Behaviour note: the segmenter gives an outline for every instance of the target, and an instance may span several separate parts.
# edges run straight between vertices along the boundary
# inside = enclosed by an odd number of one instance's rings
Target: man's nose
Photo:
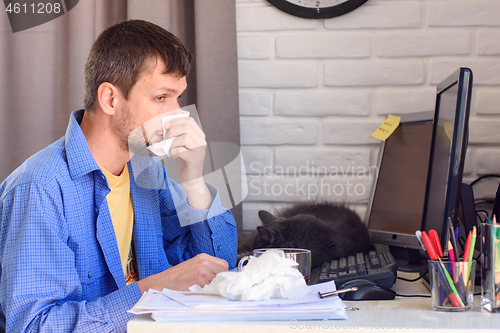
[[[182,114],[182,111],[180,106],[177,100],[172,106],[172,110],[168,113],[171,114]]]

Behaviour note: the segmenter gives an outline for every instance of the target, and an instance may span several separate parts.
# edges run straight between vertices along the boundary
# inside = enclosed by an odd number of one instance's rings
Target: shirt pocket
[[[87,253],[83,259],[84,263],[83,267],[79,271],[79,275],[80,281],[82,285],[90,285],[99,280],[108,272],[108,269],[104,257],[100,248],[96,246],[96,248],[86,251]]]

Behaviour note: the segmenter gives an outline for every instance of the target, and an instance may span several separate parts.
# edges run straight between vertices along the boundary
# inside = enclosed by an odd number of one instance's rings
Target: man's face
[[[145,148],[149,145],[163,140],[163,131],[161,119],[168,115],[183,113],[182,112],[178,103],[178,99],[187,86],[186,78],[168,74],[164,74],[165,68],[163,61],[159,60],[157,61],[149,61],[146,68],[141,74],[129,93],[128,100],[121,99],[121,112],[117,121],[118,131],[121,142],[121,148],[132,153],[137,153],[143,155],[148,155],[151,153]]]

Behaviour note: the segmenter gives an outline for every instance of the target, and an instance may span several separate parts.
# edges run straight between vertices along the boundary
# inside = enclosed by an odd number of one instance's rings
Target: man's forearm
[[[127,313],[139,299],[141,294],[136,283],[134,283],[111,293],[92,302],[81,301],[83,302],[67,301],[53,306],[43,312],[32,318],[26,318],[26,321],[19,320],[19,314],[6,312],[7,326],[7,331],[18,332],[29,332],[33,331],[42,332],[57,332],[82,331],[109,332],[126,332],[126,323],[131,319],[135,317],[135,315]],[[12,318],[14,317],[18,318],[14,321]]]
[[[186,192],[188,205],[193,208],[199,210],[204,210],[209,209],[213,202],[213,198],[203,178],[201,176],[200,178],[181,184]]]

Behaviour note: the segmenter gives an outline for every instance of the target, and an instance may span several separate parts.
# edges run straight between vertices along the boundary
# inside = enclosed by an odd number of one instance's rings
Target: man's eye
[[[163,96],[155,98],[157,99],[157,101],[161,102],[165,100],[165,97]]]

